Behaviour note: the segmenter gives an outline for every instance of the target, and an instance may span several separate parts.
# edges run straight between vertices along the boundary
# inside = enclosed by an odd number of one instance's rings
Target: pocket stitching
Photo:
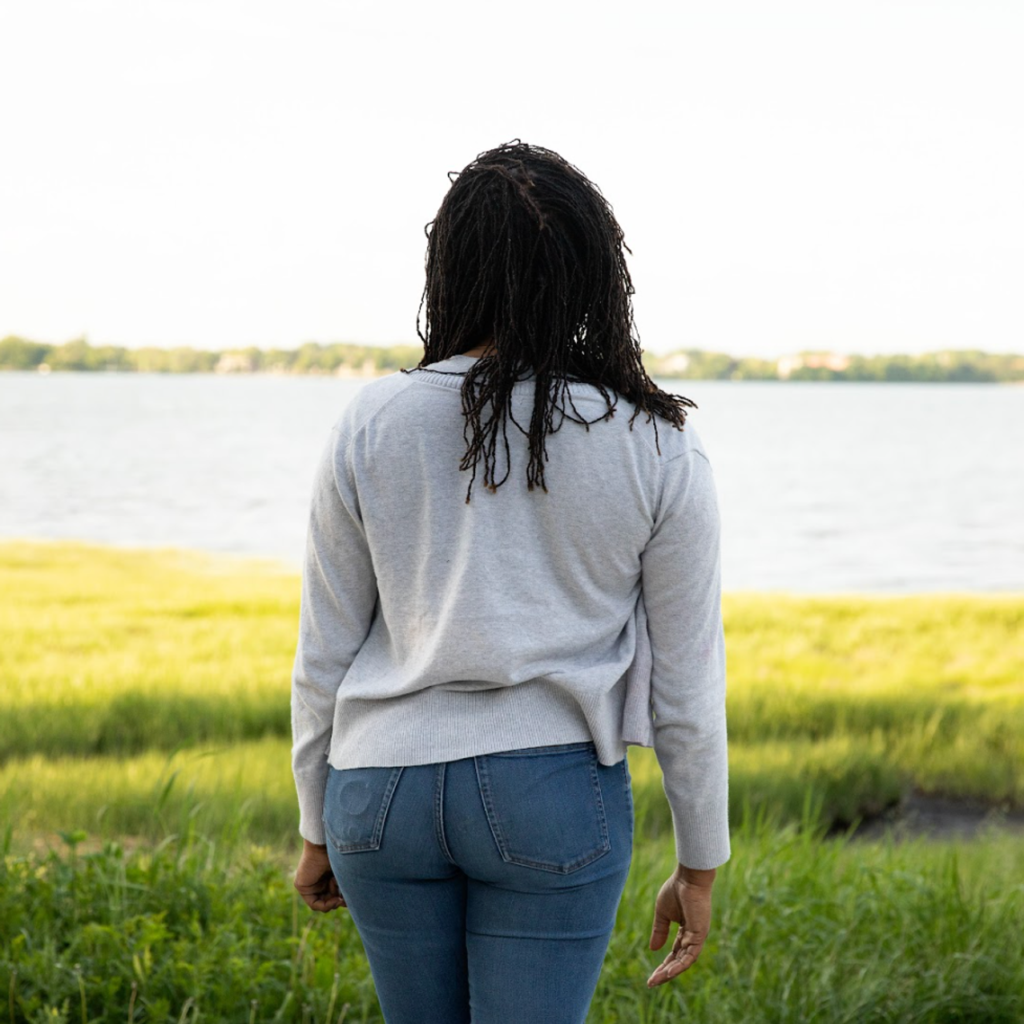
[[[325,832],[331,843],[339,853],[371,852],[380,849],[385,821],[393,795],[404,767],[394,767],[387,782],[371,835],[368,839],[355,842],[342,842],[331,829],[325,812],[323,820]]]
[[[581,869],[609,853],[611,848],[607,815],[603,800],[597,766],[596,753],[592,753],[587,762],[596,803],[600,843],[595,849],[563,865],[536,861],[510,853],[493,803],[489,775],[486,763],[488,755],[474,757],[474,763],[488,825],[502,860],[507,863],[560,874],[568,874]],[[505,756],[515,753],[510,751]]]

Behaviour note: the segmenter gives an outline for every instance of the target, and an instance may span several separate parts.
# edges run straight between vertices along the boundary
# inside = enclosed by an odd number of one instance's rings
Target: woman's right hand
[[[699,957],[709,932],[711,916],[711,891],[716,873],[715,869],[705,870],[692,869],[679,865],[674,873],[663,885],[657,897],[650,946],[652,950],[662,949],[668,937],[671,923],[678,922],[679,928],[671,952],[647,980],[648,987],[653,988],[676,977],[691,966]]]

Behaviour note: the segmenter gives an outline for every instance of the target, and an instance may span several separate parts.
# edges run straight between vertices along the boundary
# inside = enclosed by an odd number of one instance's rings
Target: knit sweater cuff
[[[677,858],[679,863],[690,868],[704,870],[718,867],[726,862],[731,854],[727,804],[723,806],[713,805],[693,808],[685,817],[674,812],[673,817]]]
[[[305,839],[314,844],[323,845],[327,842],[323,822],[324,796],[329,769],[328,763],[324,761],[323,771],[295,776],[300,812],[299,834]]]

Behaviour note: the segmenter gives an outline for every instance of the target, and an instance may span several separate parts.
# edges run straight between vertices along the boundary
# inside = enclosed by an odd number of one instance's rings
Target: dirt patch
[[[1005,831],[1024,836],[1024,811],[1005,809],[981,802],[920,794],[912,794],[895,807],[876,817],[863,822],[854,833],[855,839],[904,838],[928,838],[937,840],[968,839],[994,831]]]

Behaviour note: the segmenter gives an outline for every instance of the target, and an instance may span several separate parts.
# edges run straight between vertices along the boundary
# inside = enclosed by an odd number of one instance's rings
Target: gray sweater
[[[613,418],[585,427],[568,419],[547,438],[546,492],[526,489],[526,437],[509,423],[508,481],[491,493],[478,478],[467,504],[468,474],[458,468],[465,446],[459,388],[473,357],[458,356],[423,371],[393,375],[367,384],[344,410],[327,441],[314,482],[303,576],[298,644],[292,682],[293,768],[300,806],[300,835],[323,844],[322,807],[328,767],[420,765],[510,749],[593,740],[601,763],[614,764],[650,731],[673,816],[678,860],[693,869],[716,867],[729,858],[724,639],[721,617],[720,522],[712,470],[695,429],[658,422],[659,454],[652,422],[639,415],[630,429],[631,404],[621,398]],[[593,420],[606,409],[596,387],[572,385],[573,401],[582,416]],[[520,425],[529,423],[534,384],[528,380],[515,385],[513,410]],[[636,725],[638,702],[649,729]]]

